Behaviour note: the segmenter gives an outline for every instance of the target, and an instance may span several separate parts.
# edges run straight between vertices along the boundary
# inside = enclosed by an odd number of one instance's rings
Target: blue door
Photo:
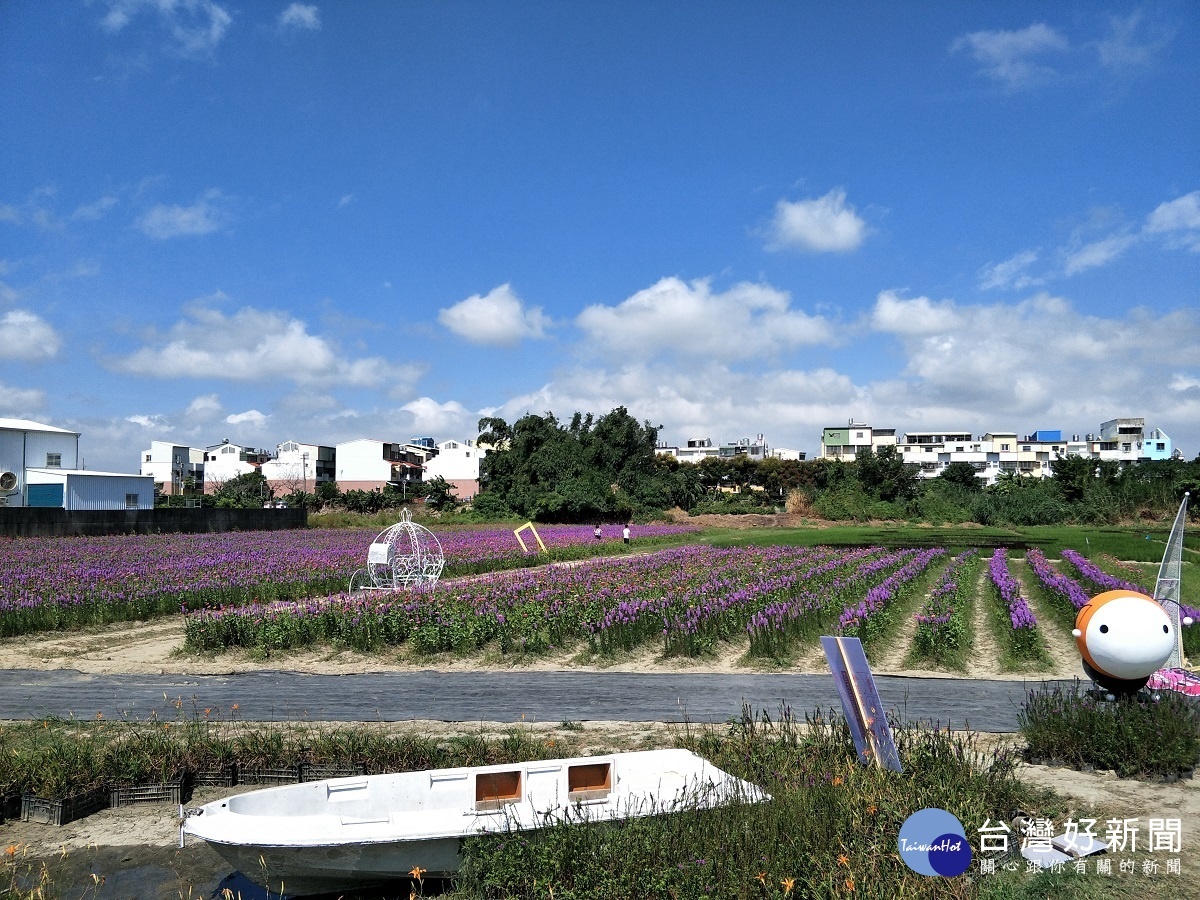
[[[64,489],[62,484],[28,484],[27,489],[28,506],[33,507],[64,507]]]

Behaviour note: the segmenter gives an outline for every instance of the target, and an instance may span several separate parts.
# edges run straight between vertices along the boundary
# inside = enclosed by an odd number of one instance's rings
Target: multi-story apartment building
[[[266,450],[231,443],[226,439],[221,443],[206,447],[204,453],[204,493],[213,493],[220,489],[222,485],[236,477],[261,470],[261,466],[272,458]]]
[[[359,439],[337,444],[335,448],[337,483],[341,490],[370,490],[381,489],[389,484],[399,487],[422,481],[422,472],[427,461],[437,454],[437,448],[409,443],[404,444],[373,439]]]
[[[838,459],[846,462],[853,461],[857,454],[869,448],[874,450],[882,446],[897,445],[896,430],[892,428],[877,428],[851,420],[847,426],[830,427],[823,429],[820,454],[821,458]]]
[[[336,452],[334,447],[288,440],[277,445],[275,457],[261,464],[261,472],[278,495],[298,490],[313,493],[320,484],[336,480]]]
[[[447,440],[436,445],[437,455],[425,462],[424,477],[427,481],[437,477],[443,477],[454,489],[454,496],[459,500],[470,500],[479,492],[480,461],[488,451],[477,446],[476,441],[468,439],[463,441]]]
[[[188,486],[202,489],[204,484],[204,465],[206,454],[204,449],[175,444],[167,441],[152,441],[150,447],[143,451],[140,467],[140,475],[153,477],[156,491],[165,495],[181,495]]]

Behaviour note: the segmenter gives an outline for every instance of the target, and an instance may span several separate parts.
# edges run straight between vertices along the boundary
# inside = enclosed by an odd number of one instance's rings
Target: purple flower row
[[[961,553],[953,558],[932,590],[921,610],[914,616],[919,630],[925,627],[931,628],[936,633],[938,626],[948,623],[959,607],[960,587],[960,578],[971,566],[978,554],[978,550],[971,549]]]
[[[1062,559],[1068,562],[1085,579],[1097,587],[1099,591],[1124,590],[1145,594],[1149,593],[1146,588],[1113,576],[1105,572],[1077,551],[1070,549],[1064,549],[1061,554]]]
[[[839,618],[839,633],[857,635],[865,638],[874,636],[881,626],[870,627],[870,623],[878,623],[880,614],[895,600],[901,590],[926,570],[933,560],[945,554],[946,550],[941,547],[918,551],[905,551],[913,554],[913,558],[878,585],[870,589],[864,598],[856,604],[846,607]]]
[[[989,563],[988,569],[990,578],[1001,600],[1007,608],[1011,626],[1014,631],[1027,630],[1032,631],[1037,627],[1036,619],[1025,598],[1021,596],[1020,584],[1009,572],[1006,550],[998,547]]]
[[[1089,594],[1073,579],[1056,571],[1046,559],[1043,552],[1036,548],[1030,548],[1026,554],[1026,559],[1038,580],[1049,593],[1068,602],[1074,610],[1078,610],[1090,600]],[[1064,559],[1069,551],[1063,550]]]

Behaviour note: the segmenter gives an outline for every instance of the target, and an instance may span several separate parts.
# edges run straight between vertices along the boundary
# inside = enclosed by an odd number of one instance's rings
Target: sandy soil
[[[182,653],[184,628],[181,616],[147,622],[123,623],[71,632],[30,635],[0,641],[0,669],[70,669],[92,674],[227,674],[268,669],[282,669],[311,674],[337,674],[435,669],[441,671],[496,671],[520,668],[535,671],[574,670],[578,671],[726,673],[781,670],[776,664],[747,659],[748,638],[732,643],[717,654],[699,659],[664,657],[658,648],[646,647],[613,661],[588,656],[575,649],[527,659],[490,652],[468,656],[419,657],[401,649],[372,654],[326,648],[297,650],[266,657],[255,657],[243,651],[201,656]],[[876,652],[875,673],[933,677],[960,676],[965,673],[904,668],[904,660],[913,630],[910,616],[891,645]],[[997,650],[977,608],[976,647],[966,678],[1022,680],[1028,673],[1000,672]],[[1084,676],[1069,635],[1046,629],[1055,667],[1046,674],[1056,677]],[[818,647],[796,658],[786,672],[823,673],[829,670]]]

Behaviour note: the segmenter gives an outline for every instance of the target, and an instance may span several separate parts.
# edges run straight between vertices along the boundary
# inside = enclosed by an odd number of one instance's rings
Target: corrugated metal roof
[[[29,420],[0,417],[0,429],[5,429],[21,431],[35,431],[72,434],[77,436],[81,433]]]

